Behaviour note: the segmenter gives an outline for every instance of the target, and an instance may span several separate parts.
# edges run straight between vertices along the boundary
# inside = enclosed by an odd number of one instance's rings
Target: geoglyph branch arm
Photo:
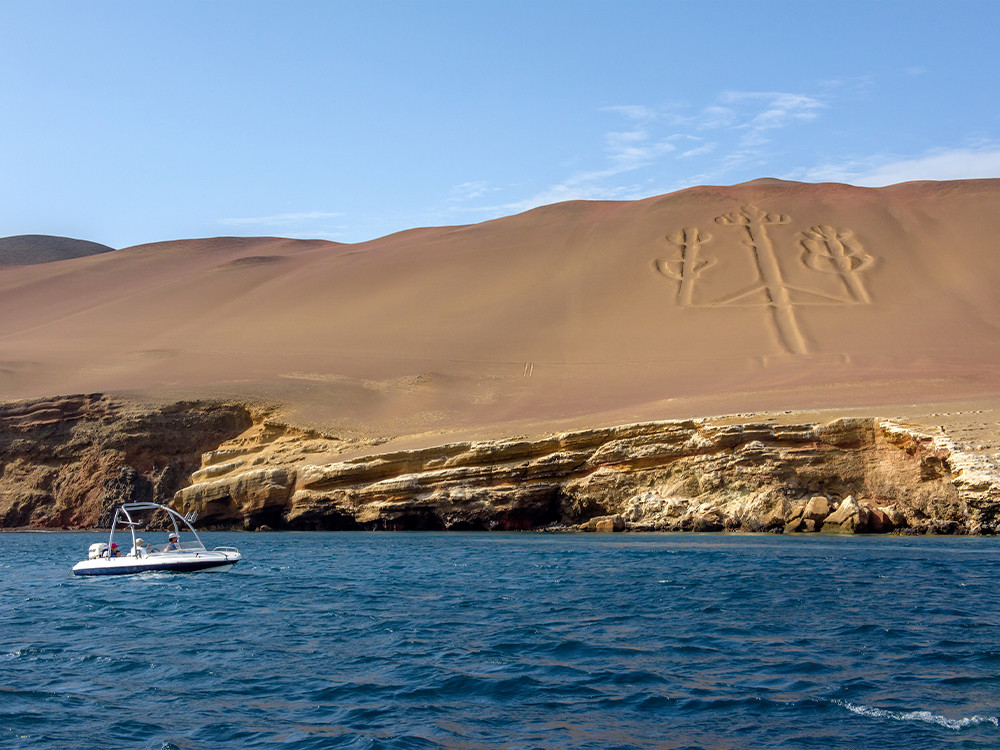
[[[868,304],[872,301],[858,274],[870,266],[874,259],[866,253],[850,230],[839,230],[827,225],[818,225],[803,233],[800,242],[805,251],[805,262],[811,268],[819,272],[840,274],[849,292],[856,302]]]
[[[679,258],[656,261],[656,267],[662,274],[679,281],[678,303],[683,306],[691,305],[693,299],[694,283],[700,274],[715,263],[715,258],[700,258],[701,245],[713,239],[711,235],[702,233],[695,227],[687,227],[666,237],[667,242],[679,249]]]

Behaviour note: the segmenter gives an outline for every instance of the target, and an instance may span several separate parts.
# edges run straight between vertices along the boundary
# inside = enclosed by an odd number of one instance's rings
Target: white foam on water
[[[880,718],[885,718],[897,721],[914,721],[932,724],[955,730],[960,730],[968,727],[989,724],[1000,728],[1000,718],[993,716],[981,716],[977,715],[953,719],[924,710],[911,711],[907,712],[886,710],[864,705],[853,704],[845,701],[832,701],[858,715]]]

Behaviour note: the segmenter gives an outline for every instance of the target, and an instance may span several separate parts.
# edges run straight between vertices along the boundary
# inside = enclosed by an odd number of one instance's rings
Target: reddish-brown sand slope
[[[739,411],[863,406],[993,398],[1000,388],[1000,180],[909,183],[880,189],[762,180],[730,187],[701,187],[635,202],[570,202],[476,225],[415,230],[355,245],[267,238],[227,238],[163,242],[91,257],[24,267],[0,267],[0,399],[94,391],[133,391],[149,397],[235,396],[273,399],[295,420],[361,433],[401,434],[482,429],[493,434],[560,423],[626,421]]]

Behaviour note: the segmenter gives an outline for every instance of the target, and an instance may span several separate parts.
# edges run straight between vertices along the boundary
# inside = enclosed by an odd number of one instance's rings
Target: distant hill
[[[0,265],[31,265],[84,257],[113,251],[113,248],[94,242],[58,236],[42,235],[18,235],[0,238]]]

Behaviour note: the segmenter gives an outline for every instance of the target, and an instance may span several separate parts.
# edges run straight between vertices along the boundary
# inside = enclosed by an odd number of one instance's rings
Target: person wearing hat
[[[134,545],[130,551],[129,555],[135,557],[145,557],[149,551],[149,545],[145,543],[142,538],[137,538]]]
[[[174,551],[179,551],[180,547],[178,543],[178,536],[176,532],[170,532],[168,536],[168,543],[164,549],[165,552]]]
[[[115,557],[120,557],[120,552],[118,543],[112,543],[102,554],[103,556],[108,558]]]

